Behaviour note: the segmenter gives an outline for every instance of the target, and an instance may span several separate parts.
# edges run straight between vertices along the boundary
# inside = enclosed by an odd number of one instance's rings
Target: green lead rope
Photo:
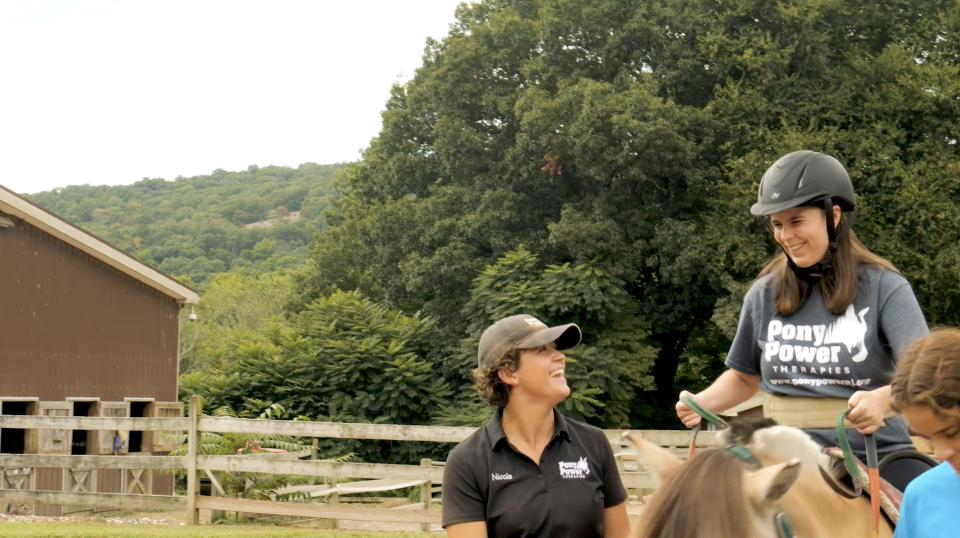
[[[701,406],[690,396],[685,396],[682,400],[689,408],[700,416],[702,420],[704,420],[711,424],[720,428],[726,428],[728,425],[724,420]]]
[[[856,464],[856,460],[846,436],[843,422],[850,408],[841,412],[838,416],[836,422],[836,433],[839,444],[844,457],[844,462],[848,472],[852,480],[856,481],[857,484],[862,484],[859,468]]]

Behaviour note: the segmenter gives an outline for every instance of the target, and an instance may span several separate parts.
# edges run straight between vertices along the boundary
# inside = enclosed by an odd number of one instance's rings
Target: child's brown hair
[[[941,418],[947,418],[941,411],[957,409],[960,405],[960,329],[951,328],[933,330],[928,336],[916,340],[899,360],[891,385],[891,404],[894,410],[901,412],[908,407],[916,405],[926,406],[936,415]]]

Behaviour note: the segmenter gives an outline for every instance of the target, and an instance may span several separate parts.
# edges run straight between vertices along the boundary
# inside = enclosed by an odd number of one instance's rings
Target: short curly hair
[[[917,339],[899,359],[895,373],[891,383],[891,407],[899,413],[909,406],[925,406],[940,418],[948,418],[944,411],[960,409],[960,330],[953,328],[940,328],[932,331],[928,336]]]
[[[480,399],[492,406],[503,407],[507,404],[511,387],[503,382],[499,377],[498,371],[504,368],[514,373],[519,368],[521,349],[512,349],[494,361],[488,367],[475,369],[471,372],[475,383],[478,388]]]

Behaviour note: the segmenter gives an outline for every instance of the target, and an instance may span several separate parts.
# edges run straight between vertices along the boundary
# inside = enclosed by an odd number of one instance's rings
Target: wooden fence
[[[436,484],[442,483],[443,462],[422,461],[420,465],[407,465],[336,462],[237,455],[202,455],[198,453],[200,435],[205,432],[280,435],[308,438],[360,439],[455,443],[462,441],[477,429],[470,427],[411,426],[244,419],[200,416],[200,397],[192,396],[186,418],[137,418],[26,416],[0,416],[0,428],[164,432],[188,432],[186,456],[65,456],[22,454],[0,454],[0,476],[13,475],[15,469],[60,468],[72,472],[93,469],[126,469],[148,471],[185,469],[187,473],[187,496],[137,495],[83,491],[33,491],[25,488],[0,490],[0,504],[11,503],[63,505],[138,510],[186,510],[189,524],[197,524],[199,509],[338,520],[419,523],[424,530],[441,521],[439,511],[430,509]],[[282,502],[249,500],[227,497],[212,471],[267,473],[323,477],[341,484],[315,494],[317,499],[325,502]],[[422,494],[421,503],[399,509],[346,506],[337,503],[338,495],[403,487],[420,485]],[[655,486],[654,479],[643,470],[621,439],[622,430],[604,430],[620,462],[624,486],[637,499]],[[640,431],[643,437],[684,456],[690,436],[686,431]],[[211,486],[220,496],[198,495],[200,472],[211,478]],[[702,432],[698,438],[699,447],[717,446],[718,441],[714,432]],[[369,480],[365,483],[339,483],[348,478]],[[15,482],[4,480],[4,488]]]

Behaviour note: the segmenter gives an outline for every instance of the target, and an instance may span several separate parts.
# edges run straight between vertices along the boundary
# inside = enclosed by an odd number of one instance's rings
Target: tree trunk
[[[675,429],[681,424],[676,417],[675,408],[678,392],[674,386],[674,382],[680,359],[686,344],[687,338],[687,333],[669,333],[654,336],[659,345],[660,351],[654,366],[654,377],[657,391],[647,394],[655,400],[654,405],[657,411],[656,415],[649,417],[657,429]]]

